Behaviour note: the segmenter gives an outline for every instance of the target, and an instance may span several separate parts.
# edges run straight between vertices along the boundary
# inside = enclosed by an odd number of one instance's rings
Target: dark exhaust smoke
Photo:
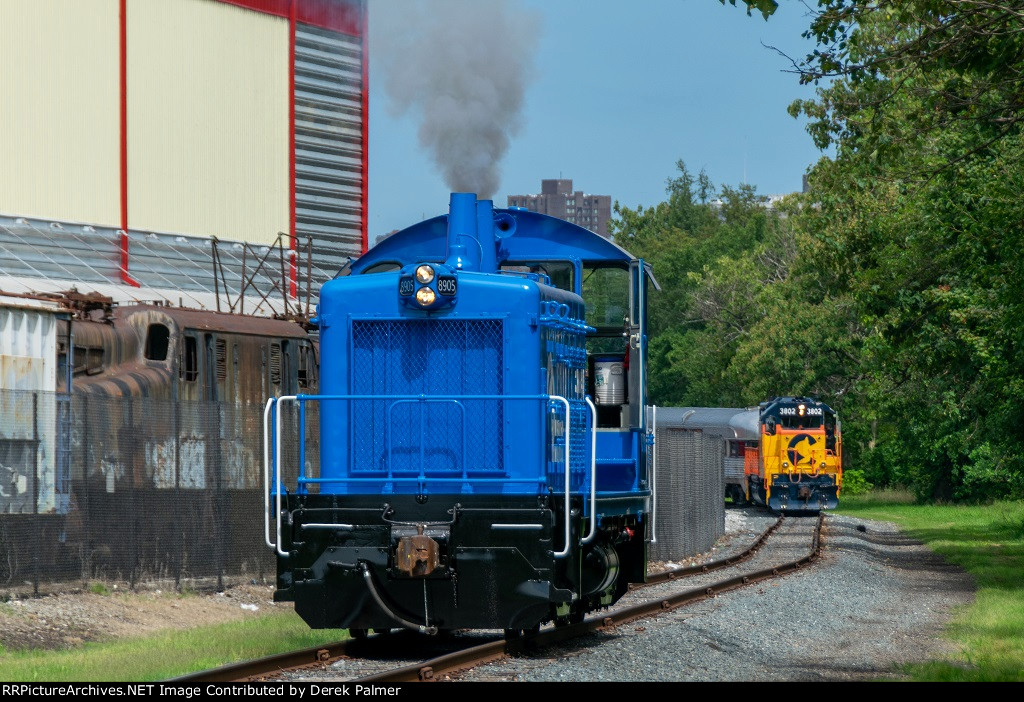
[[[540,23],[538,13],[506,0],[392,0],[369,3],[371,35],[368,49],[380,70],[392,107],[399,115],[412,111],[420,117],[419,140],[439,166],[451,191],[476,193],[482,198],[492,198],[500,183],[500,163],[520,127],[525,88],[533,74],[533,59]]]

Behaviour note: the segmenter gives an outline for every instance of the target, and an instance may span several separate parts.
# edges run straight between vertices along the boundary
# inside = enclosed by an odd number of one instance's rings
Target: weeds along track
[[[694,566],[683,566],[649,575],[648,582],[635,586],[613,606],[577,624],[547,627],[533,635],[507,641],[499,631],[460,631],[432,638],[405,631],[375,634],[363,639],[350,639],[333,644],[227,666],[178,678],[174,682],[273,680],[368,683],[426,681],[451,678],[461,671],[528,650],[532,651],[602,631],[712,597],[743,586],[791,573],[812,563],[819,555],[824,514],[816,517],[780,517],[740,554]]]

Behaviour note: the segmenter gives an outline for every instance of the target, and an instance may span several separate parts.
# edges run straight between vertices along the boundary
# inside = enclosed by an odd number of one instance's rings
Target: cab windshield
[[[798,407],[778,407],[775,412],[764,418],[765,427],[770,435],[776,429],[794,430],[821,429],[823,419],[821,415],[804,414],[802,417],[798,412]]]
[[[574,268],[572,263],[568,261],[559,261],[508,261],[501,265],[501,271],[524,273],[532,273],[547,276],[552,286],[572,292],[574,291]]]

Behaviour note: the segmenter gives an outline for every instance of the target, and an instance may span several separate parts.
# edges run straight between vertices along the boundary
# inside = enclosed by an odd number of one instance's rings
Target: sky
[[[788,60],[767,46],[774,46],[794,57],[803,57],[814,45],[800,36],[810,23],[807,6],[797,0],[784,0],[769,20],[719,0],[504,0],[508,16],[530,18],[531,36],[494,27],[472,39],[476,42],[503,41],[522,52],[532,69],[525,83],[518,128],[501,160],[495,206],[505,207],[507,195],[539,193],[542,178],[572,178],[576,191],[609,196],[626,207],[653,206],[665,199],[665,184],[681,158],[694,173],[704,169],[716,184],[753,184],[762,195],[799,191],[804,173],[821,155],[805,131],[806,121],[789,117],[787,107],[793,100],[813,98],[814,87],[801,85]],[[414,107],[400,114],[386,86],[390,60],[396,59],[390,41],[396,16],[403,17],[403,6],[418,0],[369,0],[369,240],[447,211],[449,190],[438,166],[418,140],[422,117]]]

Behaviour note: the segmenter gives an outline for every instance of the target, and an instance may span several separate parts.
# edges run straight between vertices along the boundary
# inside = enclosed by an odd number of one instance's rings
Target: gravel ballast
[[[712,599],[581,640],[565,647],[486,665],[456,676],[465,681],[818,681],[899,679],[902,665],[955,656],[955,648],[941,633],[955,606],[973,602],[975,584],[967,573],[948,564],[925,546],[901,534],[895,524],[831,515],[827,517],[822,555],[814,565],[790,575],[718,595]],[[743,547],[772,520],[762,510],[733,510],[726,537],[710,558],[719,558]]]

